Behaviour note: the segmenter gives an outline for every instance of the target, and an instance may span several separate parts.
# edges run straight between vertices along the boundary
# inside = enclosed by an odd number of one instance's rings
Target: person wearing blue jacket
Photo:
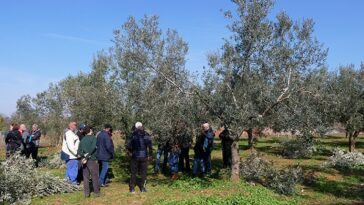
[[[109,124],[105,124],[103,129],[97,136],[97,145],[96,143],[97,149],[97,153],[96,153],[98,162],[101,166],[101,170],[99,178],[99,183],[101,187],[104,187],[106,183],[106,178],[109,167],[109,161],[113,159],[114,157],[114,145],[112,139],[111,140],[112,126]]]
[[[210,123],[205,122],[202,126],[204,138],[203,148],[204,154],[204,158],[203,160],[205,164],[205,170],[207,175],[210,175],[211,173],[212,166],[211,161],[211,153],[213,149],[214,132],[213,131],[209,124]]]

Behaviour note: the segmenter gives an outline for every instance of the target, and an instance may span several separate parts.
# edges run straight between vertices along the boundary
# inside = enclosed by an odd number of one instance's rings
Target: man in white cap
[[[149,134],[145,131],[141,122],[137,122],[135,125],[135,130],[132,135],[131,139],[127,143],[126,147],[129,152],[132,153],[131,168],[131,177],[129,187],[131,193],[135,193],[136,175],[140,173],[142,180],[141,179],[142,184],[139,185],[141,192],[146,192],[147,167],[147,163],[148,159],[151,159],[152,153],[152,142]],[[149,155],[147,150],[149,149]]]

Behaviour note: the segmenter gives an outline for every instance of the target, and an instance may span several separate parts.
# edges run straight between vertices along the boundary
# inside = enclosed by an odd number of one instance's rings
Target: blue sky
[[[164,0],[126,0],[122,1],[112,0],[105,1],[97,0],[64,0],[60,1],[38,0],[0,0],[0,113],[10,116],[16,109],[16,100],[21,96],[29,93],[32,97],[38,92],[45,90],[50,82],[57,82],[70,74],[74,75],[80,72],[88,72],[93,55],[101,49],[106,49],[111,46],[112,30],[119,27],[130,15],[140,18],[145,14],[149,15],[156,14],[160,16],[160,24],[163,29],[170,28],[175,28],[189,44],[189,50],[187,67],[194,71],[199,71],[206,63],[206,54],[221,47],[223,37],[228,37],[229,33],[226,28],[227,22],[223,17],[221,10],[233,9],[234,5],[228,0],[183,0],[178,1]],[[271,17],[280,11],[286,11],[294,20],[302,20],[306,18],[313,18],[316,23],[315,36],[330,49],[327,63],[331,69],[335,69],[340,65],[344,65],[352,63],[359,66],[361,61],[364,61],[364,11],[364,0],[277,0]]]

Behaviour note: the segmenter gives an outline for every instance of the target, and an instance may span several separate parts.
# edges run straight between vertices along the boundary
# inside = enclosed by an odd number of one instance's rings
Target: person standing
[[[203,144],[204,146],[205,135],[199,135],[198,137],[197,135],[196,142],[194,148],[194,157],[193,166],[192,170],[193,176],[197,176],[198,172],[198,167],[200,167],[200,174],[202,177],[205,173],[204,153]]]
[[[135,193],[136,177],[138,173],[141,175],[142,181],[141,179],[142,184],[139,185],[141,192],[146,192],[147,168],[147,163],[148,159],[151,160],[152,152],[152,142],[149,134],[145,131],[143,126],[141,122],[137,122],[135,125],[136,130],[134,132],[126,147],[129,152],[132,153],[131,166],[131,175],[129,187],[131,193]],[[148,148],[149,150],[149,156],[148,153]]]
[[[105,124],[103,129],[97,136],[97,161],[98,159],[100,166],[101,164],[101,171],[99,175],[99,185],[102,187],[106,186],[106,182],[107,174],[109,167],[109,161],[113,159],[114,157],[114,146],[110,134],[112,130],[112,126],[109,124]]]
[[[224,126],[224,130],[219,134],[219,138],[221,139],[222,150],[223,162],[223,167],[225,168],[229,168],[231,167],[232,157],[231,151],[231,147],[233,143],[233,141],[230,136],[229,132],[226,126]]]
[[[158,143],[158,148],[157,148],[155,161],[154,174],[157,174],[162,171],[164,173],[165,173],[167,165],[168,159],[168,142],[163,142]],[[161,160],[163,156],[163,160],[162,165],[161,167]]]
[[[202,124],[202,135],[204,135],[204,141],[203,146],[204,158],[203,160],[205,164],[206,174],[210,175],[212,170],[211,155],[213,148],[214,133],[212,129],[209,124],[209,123],[206,122]]]
[[[181,153],[179,159],[179,166],[182,172],[187,172],[188,174],[191,170],[190,166],[189,151],[190,148],[192,143],[192,137],[191,135],[187,133],[187,127],[185,126],[183,126],[183,132],[182,134],[178,136],[180,144]]]
[[[96,147],[97,140],[96,136],[93,135],[93,133],[92,129],[88,126],[84,126],[83,129],[85,135],[81,141],[79,145],[78,154],[81,158],[82,170],[83,174],[84,194],[85,198],[90,196],[90,192],[89,181],[91,175],[91,177],[93,186],[93,190],[96,196],[100,196],[99,177],[99,166],[97,161],[96,152],[97,148]]]
[[[172,180],[176,180],[177,178],[179,162],[179,157],[181,152],[178,141],[176,138],[173,138],[170,142],[170,153],[168,159],[169,164],[171,173],[171,178]]]
[[[84,123],[82,123],[79,125],[78,132],[77,130],[76,134],[79,138],[80,144],[83,138],[86,134],[84,130],[86,126]],[[78,167],[77,182],[80,184],[82,182],[83,178],[83,173],[81,159],[79,159],[78,162],[79,162]]]
[[[66,179],[71,183],[77,186],[78,162],[77,152],[80,142],[78,137],[75,133],[77,127],[77,123],[73,121],[69,123],[68,128],[65,133],[63,137],[62,149],[61,158],[66,161]]]
[[[7,159],[8,155],[10,155],[10,145],[11,144],[7,143],[7,137],[9,133],[13,131],[13,127],[14,123],[11,123],[9,127],[9,129],[4,135],[5,148],[6,154],[7,155],[5,155]]]
[[[29,158],[31,148],[31,144],[27,142],[29,141],[26,140],[29,140],[29,133],[27,129],[25,124],[21,124],[19,130],[22,136],[21,154],[27,156],[25,157]]]
[[[26,158],[29,158],[31,154],[33,160],[35,161],[35,166],[38,167],[38,160],[37,158],[38,154],[38,150],[40,142],[41,133],[39,129],[37,124],[33,124],[32,127],[32,129],[30,133],[25,139],[25,152]],[[23,134],[24,136],[24,133]]]
[[[19,131],[19,125],[15,123],[16,124],[12,124],[11,128],[12,128],[6,136],[5,139],[5,141],[8,151],[6,156],[7,158],[16,153],[16,152],[21,150],[22,142],[22,136],[20,132]]]

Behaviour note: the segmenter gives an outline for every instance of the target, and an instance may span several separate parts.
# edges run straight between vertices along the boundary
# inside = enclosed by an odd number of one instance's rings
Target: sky
[[[56,83],[67,76],[90,71],[90,64],[94,55],[102,49],[107,50],[112,44],[112,31],[120,27],[130,15],[139,19],[145,15],[158,15],[160,19],[160,26],[164,31],[168,28],[176,29],[188,44],[187,68],[194,72],[199,72],[207,63],[206,55],[211,51],[215,51],[222,46],[223,38],[227,38],[231,34],[226,27],[229,23],[223,16],[223,11],[235,9],[234,4],[228,0],[134,0],[110,0],[106,1],[96,0],[60,0],[56,1],[42,0],[0,0],[0,113],[9,116],[16,111],[16,101],[23,95],[28,94],[34,96],[39,92],[46,90],[50,83]],[[295,20],[300,21],[311,17],[315,22],[314,36],[329,50],[327,64],[331,70],[336,69],[341,65],[354,64],[358,67],[364,59],[364,11],[364,1],[360,0],[276,0],[274,9],[271,11],[270,18],[274,18],[279,11],[284,11]]]

